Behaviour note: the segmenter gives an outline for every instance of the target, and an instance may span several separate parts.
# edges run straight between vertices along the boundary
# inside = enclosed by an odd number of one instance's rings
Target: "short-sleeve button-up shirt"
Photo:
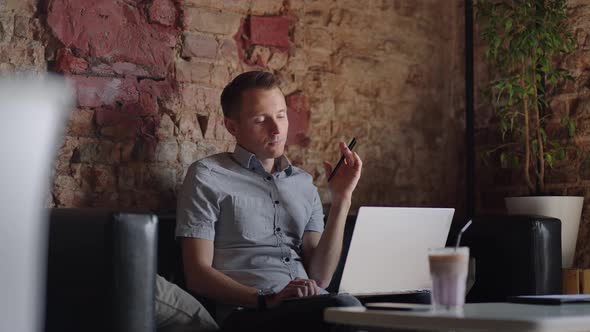
[[[176,236],[206,239],[214,241],[214,254],[212,267],[243,284],[260,289],[273,289],[276,293],[295,278],[308,278],[302,263],[302,239],[305,231],[322,232],[324,227],[322,206],[317,189],[313,184],[312,177],[300,168],[291,165],[284,155],[274,163],[280,167],[272,174],[265,171],[257,157],[238,145],[233,153],[222,153],[197,161],[189,167],[178,201],[177,214]]]

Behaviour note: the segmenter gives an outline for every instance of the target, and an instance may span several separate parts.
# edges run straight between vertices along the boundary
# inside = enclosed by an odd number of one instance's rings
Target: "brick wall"
[[[6,74],[24,70],[30,72],[37,73],[46,71],[47,63],[44,56],[45,47],[42,41],[42,30],[39,19],[36,17],[37,9],[37,5],[35,0],[0,0],[0,74]]]
[[[37,32],[20,37],[26,51],[37,56],[30,60],[41,71],[47,69],[64,74],[76,86],[77,100],[56,165],[51,206],[173,209],[177,191],[189,163],[211,154],[232,149],[234,141],[223,127],[219,99],[222,87],[239,72],[255,68],[273,71],[282,78],[282,89],[287,97],[290,123],[288,154],[293,162],[309,171],[314,176],[324,202],[329,203],[321,160],[338,160],[337,142],[357,136],[359,153],[365,162],[364,173],[354,198],[354,208],[365,205],[452,206],[462,215],[464,200],[464,149],[463,16],[462,1],[285,1],[253,0],[241,1],[186,0],[48,0],[37,6],[33,1],[8,0],[36,24],[28,24],[30,30],[38,26]],[[3,23],[15,19],[15,9],[1,8],[0,18]],[[27,70],[28,63],[11,63],[3,57],[0,66]],[[3,37],[3,42],[18,43],[17,39]]]
[[[579,44],[578,50],[565,58],[558,61],[562,66],[570,70],[575,80],[557,88],[551,94],[550,112],[559,115],[549,118],[547,126],[548,133],[558,135],[554,137],[567,137],[566,132],[559,127],[560,116],[566,114],[576,120],[579,134],[574,141],[578,148],[585,153],[586,158],[590,156],[590,40],[590,4],[582,0],[569,0],[569,16],[568,23]],[[585,196],[585,200],[578,238],[575,265],[586,268],[590,266],[590,203],[590,158],[579,162],[570,161],[558,164],[547,172],[546,179],[548,193],[559,195]],[[497,160],[485,165],[482,159],[478,159],[477,172],[477,212],[481,213],[504,212],[504,197],[528,194],[522,175],[513,169],[501,169]],[[475,116],[476,126],[476,143],[481,153],[494,144],[501,142],[497,128],[497,120],[481,96],[477,96]],[[476,58],[475,83],[489,81],[489,74],[485,65],[484,50],[486,46],[480,43],[476,47]],[[484,87],[480,84],[475,91]]]

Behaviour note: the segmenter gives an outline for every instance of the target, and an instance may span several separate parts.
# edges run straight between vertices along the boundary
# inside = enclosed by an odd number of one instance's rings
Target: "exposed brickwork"
[[[298,144],[302,146],[307,147],[310,143],[310,138],[306,136],[309,126],[310,116],[309,105],[305,96],[300,92],[296,92],[285,97],[288,111],[289,129],[287,140],[287,144],[290,145]]]
[[[153,0],[149,7],[149,18],[151,22],[155,22],[161,24],[165,26],[172,26],[176,23],[177,15],[176,8],[171,0]]]
[[[4,0],[0,2],[0,74],[13,73],[19,71],[24,71],[36,73],[41,73],[46,71],[47,63],[44,56],[45,46],[39,36],[42,29],[40,25],[39,20],[35,17],[37,9],[37,1],[33,0]]]
[[[71,50],[66,48],[62,48],[57,51],[55,69],[56,72],[65,73],[72,73],[76,74],[83,73],[88,69],[88,63],[85,59],[77,57],[72,54]]]
[[[117,62],[126,62],[132,64],[137,71],[138,76],[148,72],[153,77],[161,78],[165,77],[173,56],[171,49],[176,43],[174,31],[156,24],[149,24],[141,9],[128,3],[110,0],[49,0],[47,22],[52,32],[66,47],[77,50],[81,58],[89,57],[95,62],[110,65]],[[127,74],[133,74],[134,70],[130,70]]]
[[[54,204],[60,206],[93,206],[174,209],[177,190],[190,163],[211,154],[232,149],[234,142],[223,126],[219,97],[223,86],[238,73],[255,68],[270,70],[282,78],[281,88],[287,97],[291,125],[288,153],[291,160],[311,173],[325,203],[330,202],[322,167],[322,160],[334,162],[338,159],[337,142],[357,136],[357,150],[365,162],[364,175],[355,194],[353,205],[453,206],[462,214],[464,190],[463,177],[463,38],[461,1],[308,1],[254,0],[247,1],[175,0],[118,1],[114,0],[48,0],[46,33],[54,39],[51,50],[32,51],[30,46],[9,56],[32,54],[49,63],[52,70],[63,72],[76,84],[78,105],[71,117],[67,135],[58,156],[53,192]],[[0,47],[0,66],[7,64],[5,50]],[[25,29],[20,35],[37,35]],[[35,17],[33,5],[29,15]],[[13,14],[10,26],[17,20]]]
[[[571,71],[574,77],[574,81],[563,84],[550,92],[551,101],[549,107],[551,115],[547,120],[547,133],[553,138],[565,141],[568,137],[567,131],[559,124],[561,117],[567,115],[576,121],[579,134],[575,141],[579,150],[584,152],[587,158],[590,151],[588,140],[590,136],[590,24],[588,18],[590,14],[590,5],[586,1],[568,0],[569,12],[568,23],[580,46],[576,52],[560,60],[560,64]],[[559,163],[552,169],[547,170],[546,179],[548,193],[558,195],[579,195],[585,197],[583,213],[578,238],[575,265],[586,268],[590,267],[590,196],[590,163],[585,159],[572,158],[565,163]],[[479,213],[504,212],[504,197],[529,194],[523,181],[523,175],[511,169],[500,170],[498,166],[498,160],[493,160],[487,165],[480,159],[477,168],[478,204],[477,209]],[[476,143],[479,151],[484,151],[501,142],[497,127],[497,120],[481,96],[476,96]],[[476,55],[476,83],[488,81],[489,75],[483,56],[485,46],[478,40]],[[482,86],[476,86],[476,92]]]

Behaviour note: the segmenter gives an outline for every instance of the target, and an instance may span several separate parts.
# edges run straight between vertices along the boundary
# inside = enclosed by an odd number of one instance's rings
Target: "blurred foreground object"
[[[66,110],[69,109],[72,94],[65,81],[53,76],[35,77],[26,77],[22,75],[18,77],[0,76],[0,275],[0,331],[40,331],[42,327],[43,304],[47,237],[47,223],[43,207],[48,191],[53,162],[66,118]]]

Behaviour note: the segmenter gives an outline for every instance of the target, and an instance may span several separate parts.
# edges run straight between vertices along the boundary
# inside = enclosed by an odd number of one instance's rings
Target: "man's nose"
[[[269,122],[269,131],[273,134],[278,134],[279,132],[279,127],[277,121],[274,119],[270,119]]]

